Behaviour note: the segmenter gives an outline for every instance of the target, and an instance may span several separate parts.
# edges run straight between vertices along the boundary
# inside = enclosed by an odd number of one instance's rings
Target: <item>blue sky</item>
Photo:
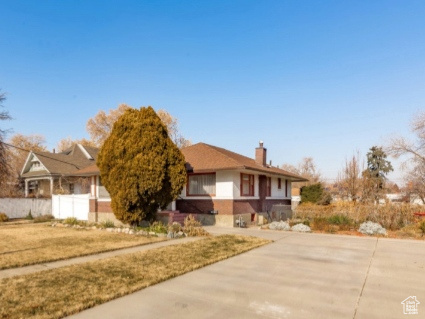
[[[345,159],[358,149],[364,156],[371,146],[384,144],[390,135],[399,134],[409,136],[408,124],[414,113],[425,110],[425,1],[182,1],[64,1],[2,1],[2,18],[0,22],[0,88],[7,93],[6,107],[15,120],[0,125],[12,128],[14,133],[44,135],[51,150],[61,138],[70,136],[76,139],[88,136],[85,130],[86,121],[99,111],[115,108],[122,102],[136,107],[150,105],[157,109],[164,109],[179,119],[182,134],[194,142],[206,142],[252,157],[259,140],[263,140],[273,164],[297,164],[303,157],[312,156],[325,178],[335,178]],[[398,182],[402,175],[397,167],[391,178]]]

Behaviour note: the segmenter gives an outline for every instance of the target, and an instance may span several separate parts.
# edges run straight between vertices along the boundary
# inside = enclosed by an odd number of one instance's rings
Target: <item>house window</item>
[[[106,186],[103,186],[100,175],[99,178],[99,179],[98,183],[99,181],[98,190],[98,197],[101,198],[110,198],[110,196],[108,192],[105,187]]]
[[[43,168],[40,163],[39,161],[33,161],[31,166],[30,171],[38,171],[43,169]]]
[[[188,176],[187,195],[190,196],[204,196],[202,195],[214,196],[216,191],[216,173],[209,173],[207,174],[189,174]]]
[[[74,184],[73,183],[69,183],[69,192],[70,194],[74,194]]]
[[[281,178],[278,178],[278,189],[281,189]]]
[[[254,175],[246,174],[241,173],[241,196],[254,196]]]
[[[267,191],[266,195],[267,197],[271,197],[271,177],[267,177]]]

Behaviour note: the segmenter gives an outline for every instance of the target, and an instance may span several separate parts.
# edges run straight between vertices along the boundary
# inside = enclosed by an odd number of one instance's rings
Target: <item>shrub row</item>
[[[378,223],[387,229],[398,230],[416,221],[414,214],[419,210],[418,206],[407,204],[387,204],[383,205],[363,204],[356,204],[348,202],[334,203],[328,206],[324,206],[307,203],[299,205],[295,210],[293,218],[300,219],[307,219],[320,228],[320,224],[325,224],[338,225],[340,229],[352,227],[366,221],[370,221]]]

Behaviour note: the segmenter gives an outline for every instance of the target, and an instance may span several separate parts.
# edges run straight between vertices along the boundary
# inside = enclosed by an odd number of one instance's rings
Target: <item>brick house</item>
[[[187,182],[180,197],[176,202],[176,209],[183,213],[206,213],[210,212],[217,213],[214,217],[215,224],[233,226],[238,218],[242,218],[247,223],[257,220],[257,214],[271,212],[273,205],[284,205],[289,211],[291,206],[291,184],[295,181],[305,181],[304,178],[267,164],[267,149],[263,147],[263,143],[261,142],[255,150],[255,155],[254,159],[235,153],[225,149],[203,143],[199,143],[182,149],[185,158],[188,177]]]
[[[203,143],[198,143],[181,150],[186,159],[187,183],[178,199],[170,204],[166,212],[159,213],[160,217],[175,215],[172,219],[162,219],[166,221],[179,220],[177,216],[185,216],[190,213],[195,215],[205,224],[212,224],[228,226],[236,226],[236,221],[240,216],[247,223],[254,221],[258,218],[258,214],[269,212],[275,204],[280,204],[290,211],[291,207],[291,183],[295,181],[304,181],[305,179],[299,176],[280,169],[267,164],[267,152],[262,143],[255,150],[255,160],[225,149]],[[94,221],[99,221],[107,219],[113,220],[114,216],[110,204],[110,196],[102,184],[97,166],[93,165],[78,171],[79,176],[89,176],[91,180],[90,194],[91,192],[89,220]]]
[[[181,150],[186,159],[187,182],[177,200],[169,205],[166,212],[159,212],[159,216],[163,221],[180,220],[187,214],[196,214],[197,218],[205,224],[213,224],[227,226],[235,226],[238,219],[242,218],[245,223],[256,222],[262,214],[269,217],[275,204],[286,210],[291,211],[291,183],[297,181],[305,181],[304,178],[267,164],[267,150],[260,141],[260,146],[255,149],[255,158],[250,158],[225,149],[203,143],[198,143]],[[53,189],[52,174],[45,176],[47,170],[29,169],[34,161],[40,161],[46,168],[52,165],[61,166],[66,158],[68,171],[58,174],[57,178],[67,183],[72,179],[84,179],[89,181],[85,193],[90,193],[88,219],[90,221],[116,220],[110,205],[110,195],[102,184],[99,170],[95,163],[97,149],[88,149],[79,145],[75,145],[72,150],[62,155],[49,153],[44,156],[34,154],[28,158],[27,163],[23,171],[26,181],[44,178],[51,182],[49,189]],[[80,190],[83,187],[76,187],[74,182],[73,191]],[[70,159],[74,157],[79,159],[74,163]],[[45,159],[50,158],[51,164]]]

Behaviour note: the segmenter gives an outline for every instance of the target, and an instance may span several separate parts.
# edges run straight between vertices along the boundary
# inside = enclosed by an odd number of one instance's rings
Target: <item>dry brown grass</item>
[[[51,227],[45,224],[24,224],[20,225],[5,225],[0,227],[0,269],[11,268],[40,263],[65,259],[129,247],[146,244],[164,239],[153,237],[149,238],[117,233],[113,233],[97,230],[92,230]]]
[[[212,237],[194,242],[172,246],[105,259],[78,265],[40,272],[34,274],[4,279],[0,282],[0,318],[4,319],[19,318],[60,318],[83,310],[144,288],[202,267],[266,244],[270,241],[253,237],[226,235],[217,237]]]
[[[323,206],[311,204],[303,204],[298,206],[295,211],[294,218],[307,219],[313,220],[315,218],[323,217],[328,218],[335,215],[341,215],[346,216],[356,224],[359,224],[365,221],[370,221],[379,223],[385,228],[389,230],[397,230],[405,226],[415,222],[415,218],[414,213],[421,209],[416,206],[407,204],[387,204],[383,205],[363,204],[355,204],[347,202],[346,202],[332,204],[327,206]]]

